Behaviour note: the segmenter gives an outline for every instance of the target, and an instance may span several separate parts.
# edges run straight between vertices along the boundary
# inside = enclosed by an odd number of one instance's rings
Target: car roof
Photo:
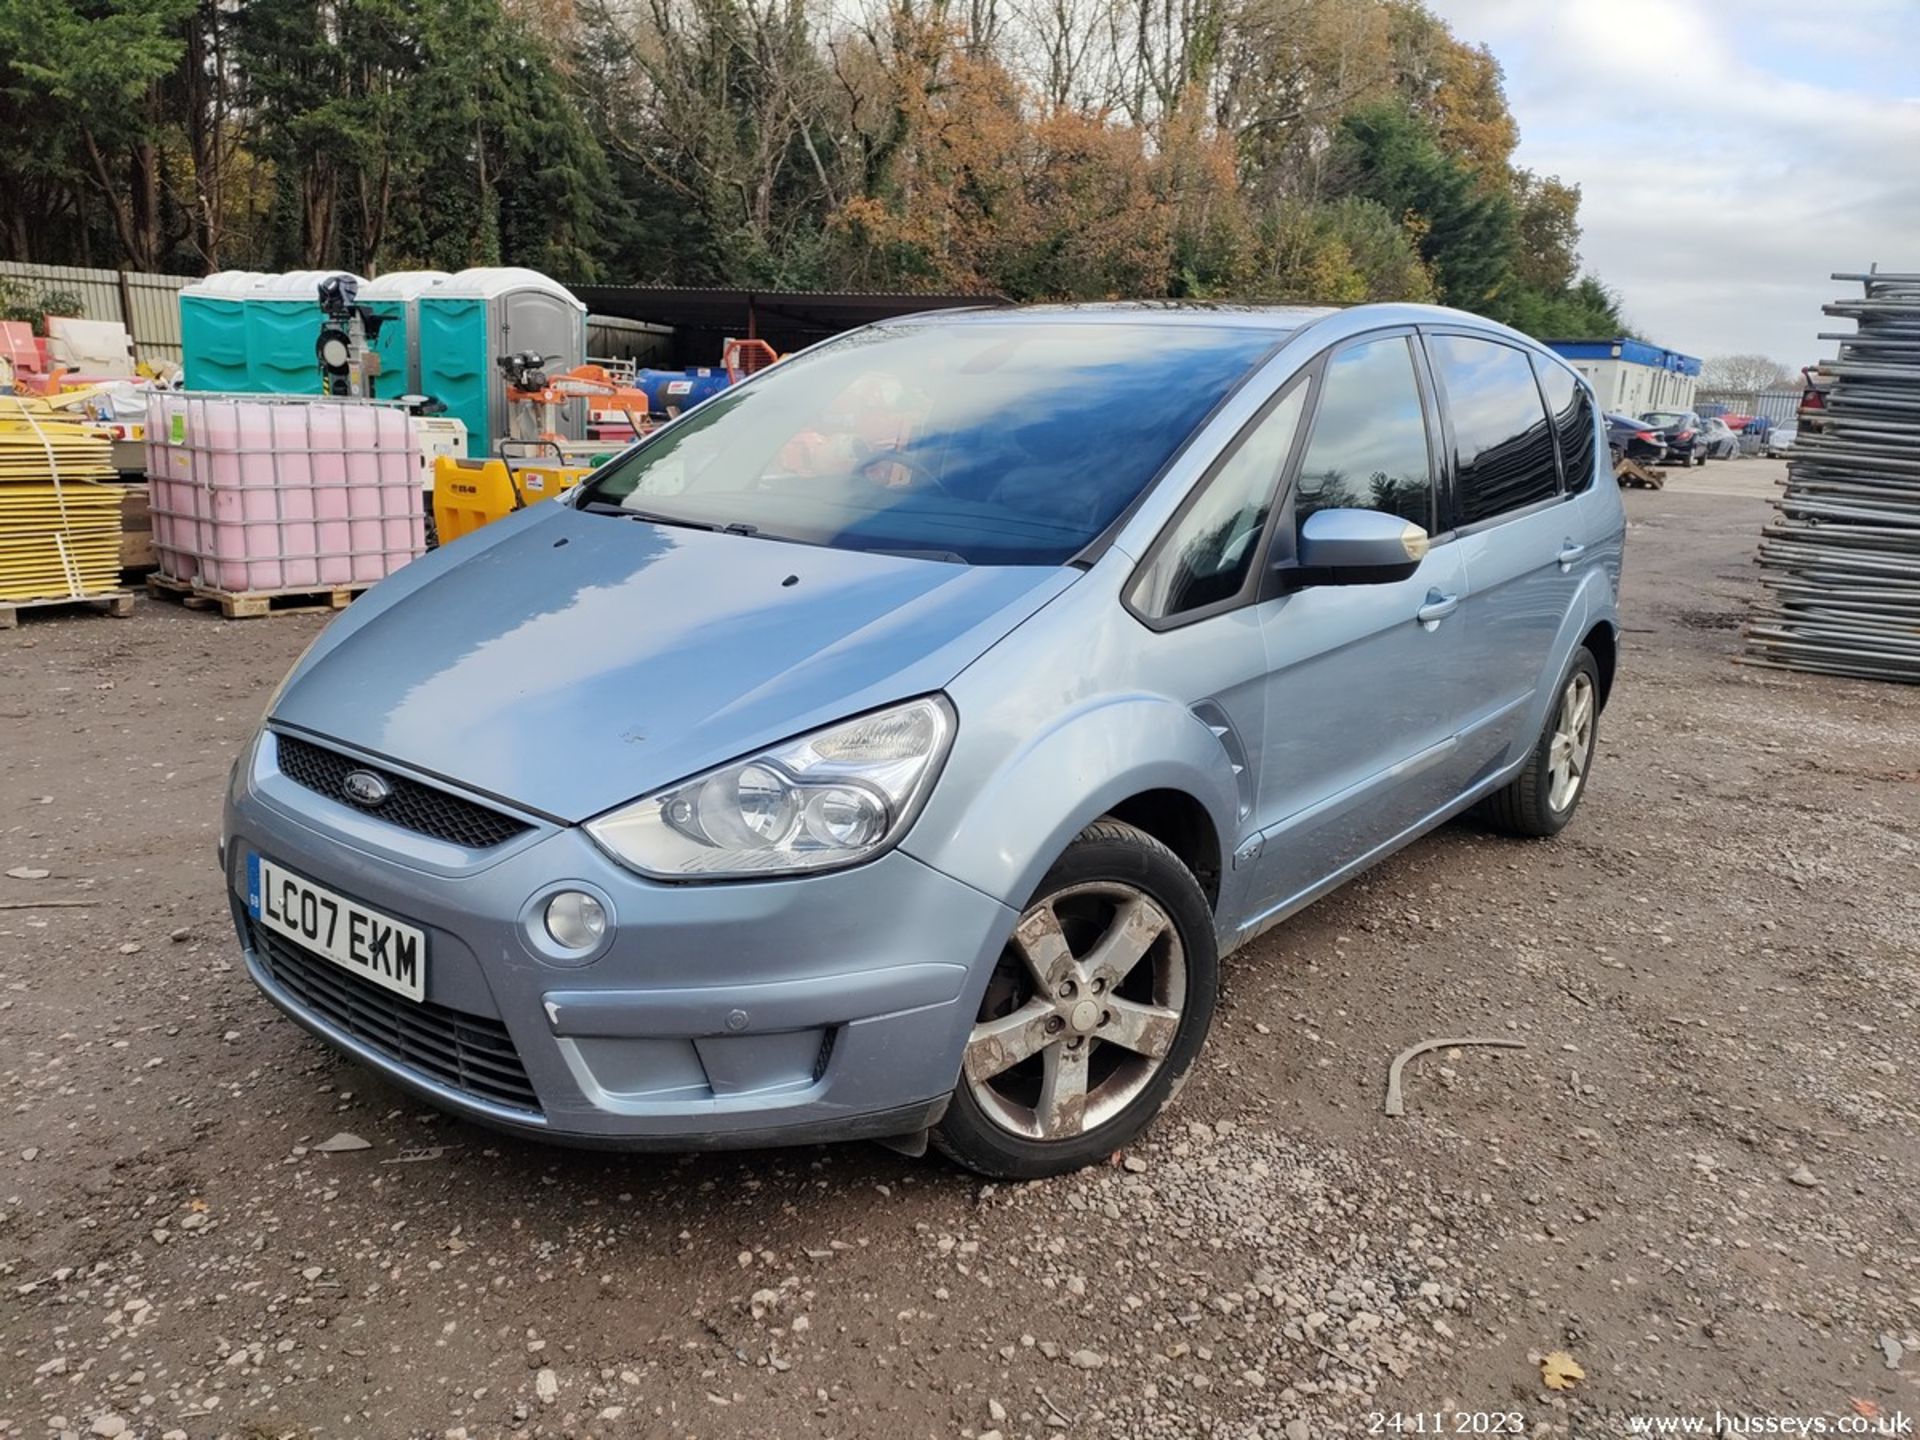
[[[1477,330],[1518,343],[1565,366],[1565,361],[1540,342],[1505,325],[1467,311],[1426,304],[1380,302],[1349,306],[1322,306],[1186,300],[1136,300],[957,308],[897,316],[874,322],[880,328],[908,325],[966,326],[1050,323],[1109,324],[1226,328],[1263,332],[1282,338],[1310,328],[1325,330],[1331,343],[1372,329],[1415,325],[1460,327]]]
[[[1233,328],[1288,333],[1340,312],[1338,307],[1273,305],[1197,301],[1145,300],[1066,303],[1050,303],[996,307],[965,307],[891,317],[875,322],[881,328],[910,324],[967,325],[971,324],[1122,323],[1191,327]]]

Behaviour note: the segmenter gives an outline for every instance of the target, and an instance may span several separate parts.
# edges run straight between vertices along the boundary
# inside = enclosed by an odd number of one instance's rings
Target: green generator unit
[[[404,395],[426,393],[421,382],[419,299],[453,278],[449,272],[434,270],[389,272],[359,286],[357,301],[369,315],[382,321],[368,343],[369,350],[379,356],[380,368],[371,385],[374,399],[396,399]]]
[[[498,439],[510,433],[511,413],[498,358],[516,352],[536,352],[548,358],[552,370],[566,370],[586,361],[586,307],[561,284],[538,272],[518,267],[485,267],[466,270],[420,292],[413,302],[418,318],[418,384],[410,388],[441,401],[448,414],[466,423],[469,458],[493,457]],[[586,417],[579,407],[568,406],[562,424],[569,438],[584,439]]]

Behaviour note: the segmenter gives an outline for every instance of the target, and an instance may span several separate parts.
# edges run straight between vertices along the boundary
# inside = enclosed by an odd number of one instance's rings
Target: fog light
[[[545,920],[548,933],[560,946],[575,950],[587,950],[597,945],[606,933],[607,919],[603,906],[592,896],[580,892],[566,891],[555,895],[547,906]]]

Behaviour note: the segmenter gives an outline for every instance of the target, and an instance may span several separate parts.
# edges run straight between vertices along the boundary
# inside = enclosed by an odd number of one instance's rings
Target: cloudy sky
[[[1869,267],[1920,272],[1920,0],[1427,0],[1463,39],[1487,43],[1505,68],[1508,97],[1523,133],[1516,162],[1581,185],[1584,261],[1623,296],[1629,321],[1652,340],[1698,357],[1758,350],[1796,368],[1833,351],[1816,333],[1851,327],[1820,315],[1819,305],[1848,289],[1827,277]]]

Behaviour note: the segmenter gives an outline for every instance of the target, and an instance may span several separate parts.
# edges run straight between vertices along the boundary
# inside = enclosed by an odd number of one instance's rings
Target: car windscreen
[[[1648,412],[1642,416],[1642,420],[1647,423],[1658,426],[1669,426],[1685,422],[1689,417],[1683,412]]]
[[[1181,323],[1098,323],[1021,319],[937,323],[902,322],[860,331],[782,363],[690,412],[603,469],[581,489],[579,508],[828,546],[978,564],[1059,564],[1081,550],[1123,512],[1220,401],[1285,336],[1281,331]]]

